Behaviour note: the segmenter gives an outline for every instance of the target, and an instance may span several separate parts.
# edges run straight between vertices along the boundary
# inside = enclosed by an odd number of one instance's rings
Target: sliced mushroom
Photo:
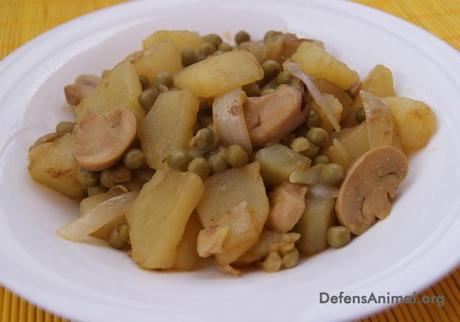
[[[133,113],[127,109],[118,108],[104,114],[91,112],[77,124],[76,131],[77,143],[74,150],[74,157],[79,165],[87,170],[98,171],[108,168],[116,163],[123,155],[134,139],[136,134],[136,119]]]
[[[284,182],[273,189],[270,195],[270,202],[271,206],[267,221],[267,227],[277,232],[284,233],[290,231],[299,220],[305,208],[305,195],[307,191],[307,187],[302,187],[288,182]]]
[[[396,190],[402,180],[406,177],[408,170],[408,159],[401,151],[391,146],[382,146],[373,149],[367,152],[356,161],[349,170],[347,175],[340,189],[335,208],[340,223],[350,229],[351,232],[357,235],[361,234],[367,230],[375,222],[375,218],[382,219],[389,215],[391,208],[391,201],[395,196]]]
[[[94,90],[101,80],[98,76],[85,74],[77,77],[74,84],[71,84],[64,87],[64,91],[67,103],[74,106],[78,105],[84,97],[86,97]]]
[[[302,108],[302,95],[299,90],[289,86],[280,86],[276,91],[270,94],[259,97],[253,97],[247,98],[244,108],[245,116],[247,125],[253,146],[259,147],[270,143],[279,141],[286,136],[303,123],[305,122],[308,114],[308,108]]]

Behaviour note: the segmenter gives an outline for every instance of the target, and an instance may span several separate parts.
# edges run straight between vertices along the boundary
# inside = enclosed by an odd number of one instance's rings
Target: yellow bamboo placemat
[[[69,0],[0,0],[0,58],[4,57],[18,47],[39,34],[53,27],[80,15],[111,5],[122,2],[122,0],[85,0],[81,1]],[[355,0],[355,1],[387,12],[407,20],[429,31],[443,39],[454,47],[460,50],[460,0]],[[445,306],[441,308],[434,304],[406,304],[397,306],[370,317],[360,320],[364,322],[423,321],[440,321],[453,322],[460,321],[460,267],[432,287],[424,291],[419,297],[425,295],[442,295],[446,297]],[[0,287],[0,322],[60,322],[66,320],[37,308],[6,289]]]

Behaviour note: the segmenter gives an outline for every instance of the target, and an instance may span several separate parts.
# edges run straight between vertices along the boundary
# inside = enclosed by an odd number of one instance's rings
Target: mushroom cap
[[[93,171],[97,171],[105,169],[115,164],[129,147],[135,138],[136,132],[136,119],[134,115],[130,110],[122,108],[117,108],[103,114],[90,112],[76,125],[76,134],[77,142],[74,151],[74,158],[81,167]]]
[[[391,146],[380,146],[369,151],[359,158],[349,170],[347,175],[340,189],[336,204],[336,213],[341,224],[350,229],[351,232],[357,235],[361,234],[367,230],[375,222],[375,218],[383,219],[391,212],[391,201],[395,196],[396,190],[402,180],[406,177],[408,170],[408,160],[404,153],[397,149]]]

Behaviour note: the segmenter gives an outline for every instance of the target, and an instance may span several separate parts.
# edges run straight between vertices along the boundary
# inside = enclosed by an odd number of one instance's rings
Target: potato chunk
[[[363,90],[379,97],[395,96],[396,94],[394,87],[393,78],[391,70],[386,67],[382,65],[376,65],[370,72],[363,82],[361,88]]]
[[[198,33],[190,31],[182,30],[160,30],[155,32],[149,36],[143,41],[143,46],[145,50],[160,43],[166,41],[170,41],[176,46],[179,51],[181,51],[186,48],[198,49],[203,42],[202,37]]]
[[[153,84],[157,74],[164,71],[167,72],[174,73],[178,71],[182,68],[181,53],[174,44],[172,41],[165,41],[156,43],[145,50],[139,53],[139,55],[135,55],[133,62],[135,69],[139,76],[144,76],[148,78],[151,84]]]
[[[277,232],[285,233],[291,230],[299,220],[305,208],[305,203],[304,199],[307,191],[306,187],[299,186],[288,182],[284,182],[276,187],[270,194],[270,202],[271,208],[268,216],[267,227]]]
[[[292,150],[285,146],[280,144],[275,144],[259,150],[256,154],[255,159],[260,162],[262,176],[265,182],[270,185],[276,185],[288,179],[290,174],[295,170],[309,167],[311,163],[311,160],[305,156]]]
[[[197,264],[199,257],[197,251],[197,238],[199,233],[201,229],[201,224],[196,214],[192,214],[187,224],[181,241],[176,249],[177,254],[175,259],[174,268],[180,270],[191,270]]]
[[[360,80],[358,74],[344,63],[338,60],[324,49],[311,42],[303,42],[298,48],[291,58],[295,63],[299,64],[305,73],[312,77],[325,79],[340,86],[343,89],[348,89]]]
[[[230,228],[229,237],[225,240],[227,252],[222,252],[217,259],[222,265],[227,264],[235,260],[255,243],[266,221],[269,209],[269,204],[262,178],[259,173],[260,167],[258,163],[252,163],[244,167],[228,170],[209,177],[206,181],[206,191],[197,208],[199,216],[204,228],[209,228],[227,226]],[[241,218],[237,221],[232,221],[232,215],[236,218]],[[240,222],[241,227],[236,226]]]
[[[152,108],[143,121],[139,130],[139,134],[142,150],[144,151],[148,165],[153,168],[158,169],[163,165],[168,155],[177,150],[186,148],[191,140],[193,128],[196,121],[196,117],[199,107],[199,101],[189,90],[178,90],[176,91],[170,91],[160,94]]]
[[[91,94],[83,99],[74,109],[78,120],[82,119],[90,111],[101,113],[107,112],[115,108],[126,108],[131,110],[136,117],[138,124],[144,116],[144,112],[139,103],[138,98],[142,90],[138,75],[133,65],[126,61],[115,66],[102,80]]]
[[[297,243],[297,247],[303,252],[309,254],[313,254],[321,251],[327,248],[327,231],[331,223],[333,210],[335,203],[335,199],[329,198],[319,198],[311,196],[307,196],[305,210],[299,222],[295,227],[295,231],[301,234],[301,238]]]
[[[384,99],[390,108],[398,128],[402,144],[406,149],[411,150],[422,148],[426,146],[436,129],[436,117],[431,108],[426,104],[420,101],[402,97],[388,97]]]
[[[32,148],[29,154],[29,164],[28,169],[32,178],[39,183],[68,197],[75,199],[80,199],[84,197],[86,190],[84,186],[79,183],[77,176],[78,166],[73,157],[73,151],[76,144],[76,139],[74,135],[69,133],[48,142],[39,144]]]
[[[197,175],[189,172],[185,173],[167,169],[157,171],[151,180],[143,186],[138,196],[128,211],[127,218],[130,229],[130,239],[132,247],[132,257],[141,267],[152,269],[164,269],[171,268],[175,265],[177,256],[177,248],[181,241],[188,221],[192,213],[204,192],[204,185]]]
[[[210,56],[205,60],[188,66],[177,74],[174,81],[176,87],[188,89],[199,97],[210,97],[224,94],[244,85],[252,83],[263,78],[264,74],[262,69],[256,58],[248,52],[243,50],[235,50],[216,56]]]

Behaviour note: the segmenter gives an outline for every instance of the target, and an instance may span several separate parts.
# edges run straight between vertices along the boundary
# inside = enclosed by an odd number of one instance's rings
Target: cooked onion
[[[360,90],[360,95],[363,103],[368,131],[369,144],[371,149],[379,146],[392,144],[393,132],[394,127],[393,122],[393,117],[391,111],[386,103],[378,97],[368,92]]]
[[[318,198],[326,198],[324,199],[336,198],[338,195],[339,189],[333,186],[322,184],[315,184],[310,187],[309,192],[314,196]]]
[[[58,230],[57,233],[62,238],[77,242],[81,242],[86,240],[90,234],[96,231],[108,223],[118,219],[123,216],[137,196],[138,192],[133,191],[114,197],[99,204],[83,216],[82,216]]]
[[[245,97],[245,93],[240,88],[221,96],[215,97],[212,108],[213,112],[213,118],[216,134],[223,143],[228,144],[237,144],[244,148],[248,153],[252,153],[252,146],[243,110],[243,105]]]
[[[304,73],[298,65],[290,61],[286,61],[283,65],[284,69],[290,73],[295,77],[303,81],[306,86],[311,94],[314,100],[318,105],[320,109],[319,112],[321,118],[326,121],[330,123],[336,131],[340,131],[340,126],[334,112],[334,109],[329,105],[333,102],[325,98],[324,96],[314,84],[309,76]]]

